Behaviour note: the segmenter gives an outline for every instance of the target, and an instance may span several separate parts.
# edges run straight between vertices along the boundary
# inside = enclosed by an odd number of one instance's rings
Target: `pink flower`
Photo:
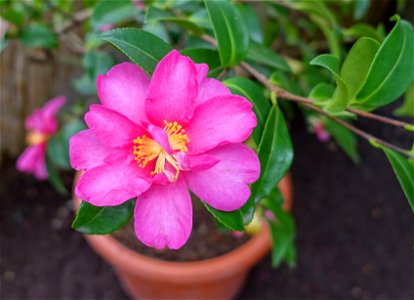
[[[57,130],[58,126],[56,115],[58,111],[65,103],[65,97],[59,96],[49,101],[41,108],[36,109],[25,121],[25,127],[29,132],[27,136],[27,142],[29,146],[18,158],[16,166],[18,170],[23,172],[32,173],[37,179],[42,180],[46,179],[48,175],[47,173],[45,161],[47,142],[50,136],[54,134]]]
[[[124,63],[114,66],[106,75],[98,78],[97,87],[101,105],[92,105],[84,118],[89,128],[72,137],[70,144],[70,157],[72,166],[78,170],[86,170],[74,190],[78,197],[96,206],[115,206],[133,198],[137,198],[134,216],[136,235],[141,242],[158,249],[165,248],[178,249],[188,240],[192,226],[192,205],[188,189],[214,208],[225,211],[237,210],[246,202],[250,194],[249,184],[257,180],[260,170],[258,158],[252,150],[242,144],[250,135],[256,124],[256,118],[252,110],[252,104],[242,97],[234,95],[220,82],[206,77],[208,69],[206,64],[195,64],[188,58],[173,50],[159,62],[151,80],[142,69],[132,63]]]
[[[144,1],[145,0],[132,0],[132,2],[137,9],[137,10],[141,10],[144,9],[145,6]]]
[[[113,29],[114,25],[112,24],[105,24],[101,26],[100,29],[101,32],[105,32],[110,30]]]
[[[324,142],[326,142],[330,140],[330,136],[328,132],[325,130],[324,125],[325,124],[319,123],[314,128],[315,133],[319,141]]]

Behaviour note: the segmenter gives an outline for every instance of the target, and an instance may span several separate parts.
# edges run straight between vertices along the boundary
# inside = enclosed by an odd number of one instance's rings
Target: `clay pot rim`
[[[261,233],[253,237],[245,243],[232,251],[216,257],[198,261],[180,262],[167,261],[143,255],[127,247],[110,235],[84,235],[89,244],[108,262],[113,265],[118,269],[126,269],[128,272],[140,274],[144,272],[147,277],[159,278],[161,276],[165,277],[172,281],[181,281],[185,280],[194,282],[203,281],[203,278],[208,277],[212,275],[219,279],[252,267],[255,263],[267,253],[271,245],[271,241],[267,226],[263,226],[263,229]],[[287,209],[291,210],[292,194],[292,188],[290,176],[286,175],[279,184],[282,192],[285,196]],[[80,204],[81,200],[74,195],[75,210]],[[75,185],[80,175],[79,172],[75,178]]]

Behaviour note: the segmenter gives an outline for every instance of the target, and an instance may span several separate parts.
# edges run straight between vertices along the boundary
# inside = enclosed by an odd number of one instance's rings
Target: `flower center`
[[[47,141],[49,137],[48,135],[41,133],[37,131],[32,131],[28,133],[26,137],[26,141],[28,145],[36,145],[41,144]]]
[[[180,169],[175,154],[178,152],[187,152],[188,150],[186,146],[190,141],[182,126],[176,122],[168,122],[164,120],[165,127],[164,125],[163,131],[168,135],[168,141],[173,153],[169,154],[158,142],[150,138],[145,135],[137,137],[134,141],[133,152],[134,159],[141,168],[146,167],[148,163],[156,159],[154,170],[150,173],[153,175],[164,173],[166,175],[170,182],[175,182],[178,177]],[[171,172],[168,167],[170,165],[175,172]]]

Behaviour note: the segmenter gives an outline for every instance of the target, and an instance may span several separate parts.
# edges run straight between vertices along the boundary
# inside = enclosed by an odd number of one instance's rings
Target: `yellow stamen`
[[[37,145],[46,142],[48,139],[48,135],[36,131],[32,131],[30,132],[29,132],[26,138],[26,140],[27,144],[32,145]]]
[[[154,140],[145,135],[138,137],[134,140],[133,153],[134,159],[140,167],[144,168],[151,161],[156,160],[154,170],[150,173],[153,175],[164,173],[168,178],[172,182],[176,181],[179,175],[180,168],[174,154],[169,154]],[[164,120],[165,125],[163,129],[167,135],[171,149],[175,152],[187,152],[188,150],[186,144],[190,142],[188,137],[181,125],[176,122],[168,122]],[[166,163],[167,161],[176,172],[173,176],[166,168]]]

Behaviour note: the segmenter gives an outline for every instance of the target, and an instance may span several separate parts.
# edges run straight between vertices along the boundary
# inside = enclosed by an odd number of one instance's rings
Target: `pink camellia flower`
[[[23,172],[32,173],[37,179],[42,180],[46,179],[48,177],[45,160],[47,143],[49,137],[57,131],[58,125],[56,115],[59,110],[65,103],[65,97],[59,96],[49,101],[41,108],[36,109],[25,121],[25,127],[29,132],[27,136],[27,142],[29,146],[18,158],[16,166],[18,170]]]
[[[96,206],[115,206],[137,197],[134,215],[135,231],[138,239],[146,245],[161,249],[165,247],[178,250],[187,240],[192,229],[192,207],[189,189],[206,203],[219,210],[232,211],[241,207],[251,194],[248,184],[258,179],[260,166],[256,153],[241,143],[248,138],[256,124],[256,118],[252,110],[252,104],[242,97],[234,95],[220,82],[206,77],[208,69],[207,64],[195,64],[188,58],[173,50],[161,60],[150,79],[142,69],[132,63],[124,63],[114,66],[106,75],[98,78],[97,87],[101,105],[92,105],[84,118],[89,128],[72,137],[70,144],[70,158],[72,166],[78,170],[85,170],[74,191],[78,197]]]

